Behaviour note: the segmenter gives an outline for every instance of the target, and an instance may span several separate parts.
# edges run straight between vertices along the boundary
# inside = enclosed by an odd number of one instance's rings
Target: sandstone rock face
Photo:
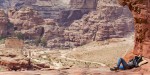
[[[0,37],[3,37],[7,35],[7,28],[8,22],[8,18],[4,11],[5,10],[0,10]]]
[[[150,17],[149,19],[150,13],[150,9],[149,11],[150,7],[150,1],[148,0],[130,0],[132,1],[119,0],[119,1],[121,5],[125,5],[127,4],[132,12],[134,16],[135,20],[135,34],[136,32],[135,37],[135,47],[133,51],[134,54],[141,54],[146,57],[150,58]]]
[[[26,57],[28,53],[28,52],[18,50],[14,49],[11,49],[11,50],[7,48],[7,49],[2,48],[5,50],[1,50],[0,53],[1,59],[0,60],[0,64],[1,68],[3,65],[4,67],[7,71],[18,71],[33,70],[40,70],[44,68],[51,68],[45,64],[39,63],[34,62],[30,61],[30,59]]]
[[[40,14],[42,18],[46,19],[47,18],[55,19],[63,25],[67,25],[71,23],[75,20],[81,19],[81,17],[85,14],[86,14],[92,10],[96,10],[97,0],[32,0],[28,1],[24,0],[10,0],[8,1],[2,1],[1,4],[2,8],[6,10],[7,11],[9,11],[8,8],[14,8],[18,10],[24,7],[31,7],[35,10]],[[78,16],[74,16],[77,12]]]
[[[47,47],[54,48],[58,48],[62,47],[67,48],[79,46],[86,44],[91,41],[102,41],[111,38],[119,38],[124,37],[129,34],[129,33],[134,31],[133,19],[128,7],[122,7],[115,1],[117,0],[106,0],[108,1],[102,0],[80,0],[82,1],[74,0],[69,1],[75,3],[70,3],[72,9],[62,11],[60,16],[63,16],[60,18],[59,16],[60,22],[66,23],[69,26],[61,26],[53,19],[43,19],[38,12],[34,10],[36,8],[29,8],[31,7],[24,8],[24,7],[18,10],[14,9],[10,9],[8,12],[8,17],[9,15],[10,22],[14,24],[14,29],[17,31],[21,32],[24,36],[25,39],[29,39],[30,40],[34,39],[41,41],[46,41],[47,45]],[[48,10],[46,9],[50,7],[46,5],[40,5],[39,1],[40,2],[44,1],[38,0],[36,1],[31,2],[31,5],[38,8],[42,7],[43,8],[39,10],[46,11]],[[84,5],[83,6],[79,6],[76,4],[80,3]],[[96,11],[92,11],[91,9],[96,9]],[[92,3],[93,4],[88,4],[88,3]],[[25,3],[27,6],[28,4]],[[43,0],[46,1],[48,0]],[[87,6],[90,5],[92,6]]]
[[[89,8],[88,10],[86,9],[73,9],[71,10],[67,10],[61,11],[59,21],[58,21],[61,25],[66,26],[70,25],[74,20],[78,20],[81,19],[84,14],[88,14],[90,12]]]
[[[60,11],[60,15],[59,22],[64,25],[70,25],[70,23],[71,23],[75,20],[81,19],[84,14],[87,14],[91,11],[96,9],[97,3],[98,0],[67,0],[70,1],[69,6],[70,4],[70,9],[64,10],[63,9],[61,13]]]
[[[65,28],[64,35],[65,39],[68,43],[69,44],[75,46],[79,46],[87,43],[91,41],[100,41],[105,40],[110,38],[123,37],[124,37],[129,34],[129,33],[134,31],[134,24],[133,17],[128,8],[129,7],[122,7],[117,4],[116,0],[109,0],[107,1],[103,0],[99,0],[98,6],[97,7],[97,11],[90,12],[88,15],[84,15],[82,19],[74,21],[66,30]],[[126,14],[127,13],[129,14]]]
[[[44,18],[58,18],[60,11],[58,10],[61,10],[65,8],[68,8],[69,6],[70,5],[63,2],[65,1],[59,0],[28,0],[30,1],[22,0],[7,0],[9,1],[4,0],[6,1],[1,1],[0,6],[2,8],[6,10],[7,12],[8,10],[8,8],[16,8],[18,10],[22,8],[23,7],[31,7],[35,10],[39,12],[42,16]]]
[[[63,35],[64,31],[64,28],[59,26],[57,24],[55,25],[45,25],[43,26],[45,30],[43,36],[41,40],[42,41],[46,40],[47,42],[47,47],[52,48],[63,48],[64,44],[64,39]]]
[[[97,3],[98,0],[70,0],[70,4],[72,8],[79,9],[93,9],[91,10],[96,9]]]
[[[44,20],[39,16],[38,12],[34,11],[32,8],[26,7],[28,8],[23,8],[18,11],[15,12],[15,10],[10,10],[9,14],[10,20],[14,25],[15,26],[15,30],[19,30],[24,29],[26,30],[31,28],[35,26],[43,24]]]
[[[115,0],[111,1],[106,1],[100,0],[98,3],[97,10],[89,13],[89,14],[83,16],[82,19],[78,20],[74,21],[73,23],[67,27],[62,27],[58,25],[55,21],[49,20],[44,20],[46,21],[42,24],[37,24],[37,25],[32,27],[28,27],[29,29],[24,30],[20,31],[29,39],[36,39],[38,38],[42,41],[43,40],[45,40],[47,44],[47,47],[54,48],[67,48],[79,46],[86,44],[89,42],[94,41],[102,41],[111,38],[119,38],[124,37],[129,34],[129,33],[134,31],[134,23],[132,15],[129,10],[128,7],[121,7]],[[70,10],[63,12],[65,13],[63,19],[64,17],[67,23],[68,19],[69,21],[73,21],[74,18],[75,20],[75,17],[79,17],[77,18],[79,19],[81,15],[80,16],[81,9],[78,8],[79,10],[70,11]],[[74,15],[79,14],[76,16]],[[71,16],[70,14],[71,13]],[[127,13],[129,14],[126,14]]]
[[[84,14],[87,14],[91,11],[96,9],[97,4],[98,0],[70,0],[70,4],[69,2],[70,6],[70,9],[68,10],[62,10],[62,12],[60,14],[59,22],[64,25],[70,25],[70,23],[71,23],[75,20],[81,19]]]

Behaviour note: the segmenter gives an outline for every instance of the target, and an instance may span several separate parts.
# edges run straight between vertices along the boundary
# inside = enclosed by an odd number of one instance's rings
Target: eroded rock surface
[[[125,5],[127,4],[132,12],[133,16],[134,16],[135,24],[135,47],[133,51],[134,54],[141,54],[146,57],[150,58],[150,51],[149,53],[150,49],[150,25],[149,21],[150,23],[150,17],[149,19],[150,13],[150,9],[149,11],[150,5],[150,1],[148,0],[132,0],[128,1],[124,0],[119,0],[120,4],[124,6]]]
[[[43,24],[44,20],[39,16],[38,12],[33,10],[32,8],[28,7],[27,8],[23,8],[18,11],[12,10],[11,9],[9,13],[10,21],[10,22],[14,24],[15,28],[15,30],[19,30],[24,29],[26,30],[36,26],[39,25]]]
[[[8,15],[10,20],[14,25],[15,27],[14,29],[24,34],[25,35],[25,39],[37,39],[39,40],[44,39],[46,42],[48,47],[73,47],[80,46],[86,44],[91,41],[102,41],[111,38],[121,38],[127,36],[129,33],[134,31],[134,24],[132,15],[130,12],[128,7],[122,7],[118,4],[116,0],[106,0],[108,1],[102,0],[92,0],[88,1],[86,0],[80,1],[76,0],[72,0],[70,1],[71,7],[72,8],[76,10],[68,10],[62,11],[63,13],[62,17],[60,22],[64,22],[62,23],[68,22],[65,24],[69,24],[68,26],[64,27],[59,26],[56,22],[55,20],[45,19],[45,20],[40,16],[39,12],[34,10],[36,8],[29,8],[31,7],[23,8],[19,9],[21,10],[11,9],[8,11]],[[45,3],[47,1],[43,1],[39,0],[37,1],[33,1],[29,3],[23,3],[26,5],[30,5],[30,4],[36,7],[41,8],[38,6],[47,6],[45,5],[47,4],[43,5],[38,2],[43,2]],[[90,11],[84,11],[88,9],[96,9],[96,11],[91,11],[89,14],[85,15],[84,14],[89,12]],[[45,11],[46,8],[41,9]],[[76,19],[81,19],[79,20],[73,21]],[[77,4],[81,3],[80,4],[80,5]],[[92,4],[87,4],[90,3]],[[92,6],[87,6],[90,5]],[[84,15],[83,17],[81,16]]]
[[[97,1],[99,0],[70,0],[70,4],[72,8],[81,9],[92,9],[90,10],[96,9],[97,5]]]
[[[64,35],[66,42],[67,40],[69,45],[70,44],[74,46],[79,46],[87,43],[91,41],[100,41],[105,40],[111,38],[123,37],[129,34],[129,33],[134,31],[134,23],[132,15],[129,10],[128,7],[122,7],[115,1],[117,0],[111,0],[107,1],[99,0],[97,7],[97,10],[89,13],[88,15],[84,15],[82,19],[74,21],[67,29],[65,29]],[[129,14],[126,14],[127,13]]]
[[[5,10],[0,10],[0,37],[6,37],[4,36],[9,35],[9,29],[13,26],[9,25],[8,15],[7,17],[7,14],[3,11]]]

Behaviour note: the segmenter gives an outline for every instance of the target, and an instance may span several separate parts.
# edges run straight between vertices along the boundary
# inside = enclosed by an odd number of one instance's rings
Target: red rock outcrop
[[[135,20],[135,47],[133,51],[134,54],[141,54],[146,57],[150,58],[150,17],[149,19],[150,13],[150,9],[149,11],[150,7],[150,0],[119,0],[120,4],[124,6],[125,5],[127,4],[132,12],[133,15]]]
[[[50,67],[45,64],[38,63],[32,62],[29,58],[25,57],[24,53],[19,53],[21,52],[16,50],[10,51],[10,49],[8,50],[2,50],[0,53],[1,58],[0,61],[0,66],[5,66],[6,70],[9,71],[17,71],[32,70],[39,70],[44,68],[48,68]]]

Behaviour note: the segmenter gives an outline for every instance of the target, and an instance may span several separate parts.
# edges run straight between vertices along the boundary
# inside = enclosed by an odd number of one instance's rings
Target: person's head
[[[143,57],[143,55],[141,54],[139,54],[138,57]]]

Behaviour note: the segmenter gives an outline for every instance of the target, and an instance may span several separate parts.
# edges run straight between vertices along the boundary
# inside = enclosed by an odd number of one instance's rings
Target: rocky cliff
[[[117,38],[124,37],[129,34],[129,33],[134,31],[134,24],[133,17],[128,7],[122,7],[118,4],[116,0],[106,0],[108,1],[103,0],[99,0],[97,6],[97,10],[95,11],[93,11],[86,15],[84,15],[82,19],[74,21],[69,27],[65,29],[64,36],[66,41],[68,41],[68,44],[75,46],[79,46],[87,43],[91,41],[102,41],[111,38]]]
[[[119,0],[120,4],[124,6],[127,5],[129,6],[130,10],[131,10],[133,15],[134,15],[135,25],[135,47],[133,51],[134,54],[141,54],[146,57],[150,58],[150,17],[149,19],[150,13],[150,9],[149,11],[150,7],[150,1],[148,0],[129,0],[131,1],[125,0]]]
[[[10,35],[13,31],[13,25],[10,23],[7,15],[4,11],[5,10],[0,10],[0,38],[5,37],[8,35]]]
[[[90,10],[96,9],[97,3],[98,0],[70,0],[70,4],[72,8],[79,9],[92,9]]]
[[[96,10],[97,2],[99,0],[68,0],[69,2],[69,4],[70,8],[66,10],[62,10],[60,14],[60,17],[59,22],[64,25],[69,25],[75,20],[81,19],[84,14],[88,14],[90,11],[95,10]]]
[[[8,15],[10,22],[14,24],[15,33],[17,30],[17,34],[19,33],[18,32],[23,34],[24,38],[25,39],[29,40],[33,39],[38,42],[42,42],[46,43],[47,47],[56,48],[63,48],[61,47],[67,48],[79,46],[86,44],[92,41],[103,41],[112,38],[121,38],[126,36],[132,32],[134,31],[134,24],[133,17],[128,7],[124,7],[120,6],[116,0],[106,0],[108,1],[102,0],[71,0],[70,2],[71,9],[67,10],[61,11],[62,15],[60,22],[65,22],[63,23],[69,22],[67,26],[63,26],[57,23],[55,19],[43,19],[39,12],[34,9],[36,8],[28,7],[22,7],[19,9],[13,9],[13,8],[8,10]],[[35,7],[38,7],[38,9],[47,11],[49,7],[45,3],[46,2],[51,2],[48,0],[38,0],[36,1],[34,0],[31,2],[24,3],[24,1],[25,0],[21,0],[23,4]],[[45,2],[44,3],[40,3],[43,2]]]
[[[49,18],[58,20],[58,22],[59,22],[63,25],[68,25],[74,21],[74,20],[81,19],[81,17],[85,14],[86,14],[92,10],[96,10],[97,0],[32,0],[28,1],[24,0],[7,0],[5,1],[1,1],[0,6],[1,8],[5,9],[6,13],[7,12],[9,8],[14,8],[18,10],[24,7],[31,7],[35,10],[39,12],[38,13],[43,17],[41,18]],[[73,16],[76,14],[78,14],[78,16]]]
[[[2,9],[1,11],[0,9],[0,36],[3,36],[7,34],[6,29],[7,29],[7,25],[6,25],[8,22],[8,18]]]
[[[24,29],[22,30],[26,29],[25,30],[29,29],[38,25],[42,25],[44,21],[40,16],[38,12],[29,7],[25,8],[21,8],[21,9],[17,11],[14,9],[10,9],[8,13],[9,15],[8,14],[10,21],[10,22],[14,24],[15,30],[19,30]]]

